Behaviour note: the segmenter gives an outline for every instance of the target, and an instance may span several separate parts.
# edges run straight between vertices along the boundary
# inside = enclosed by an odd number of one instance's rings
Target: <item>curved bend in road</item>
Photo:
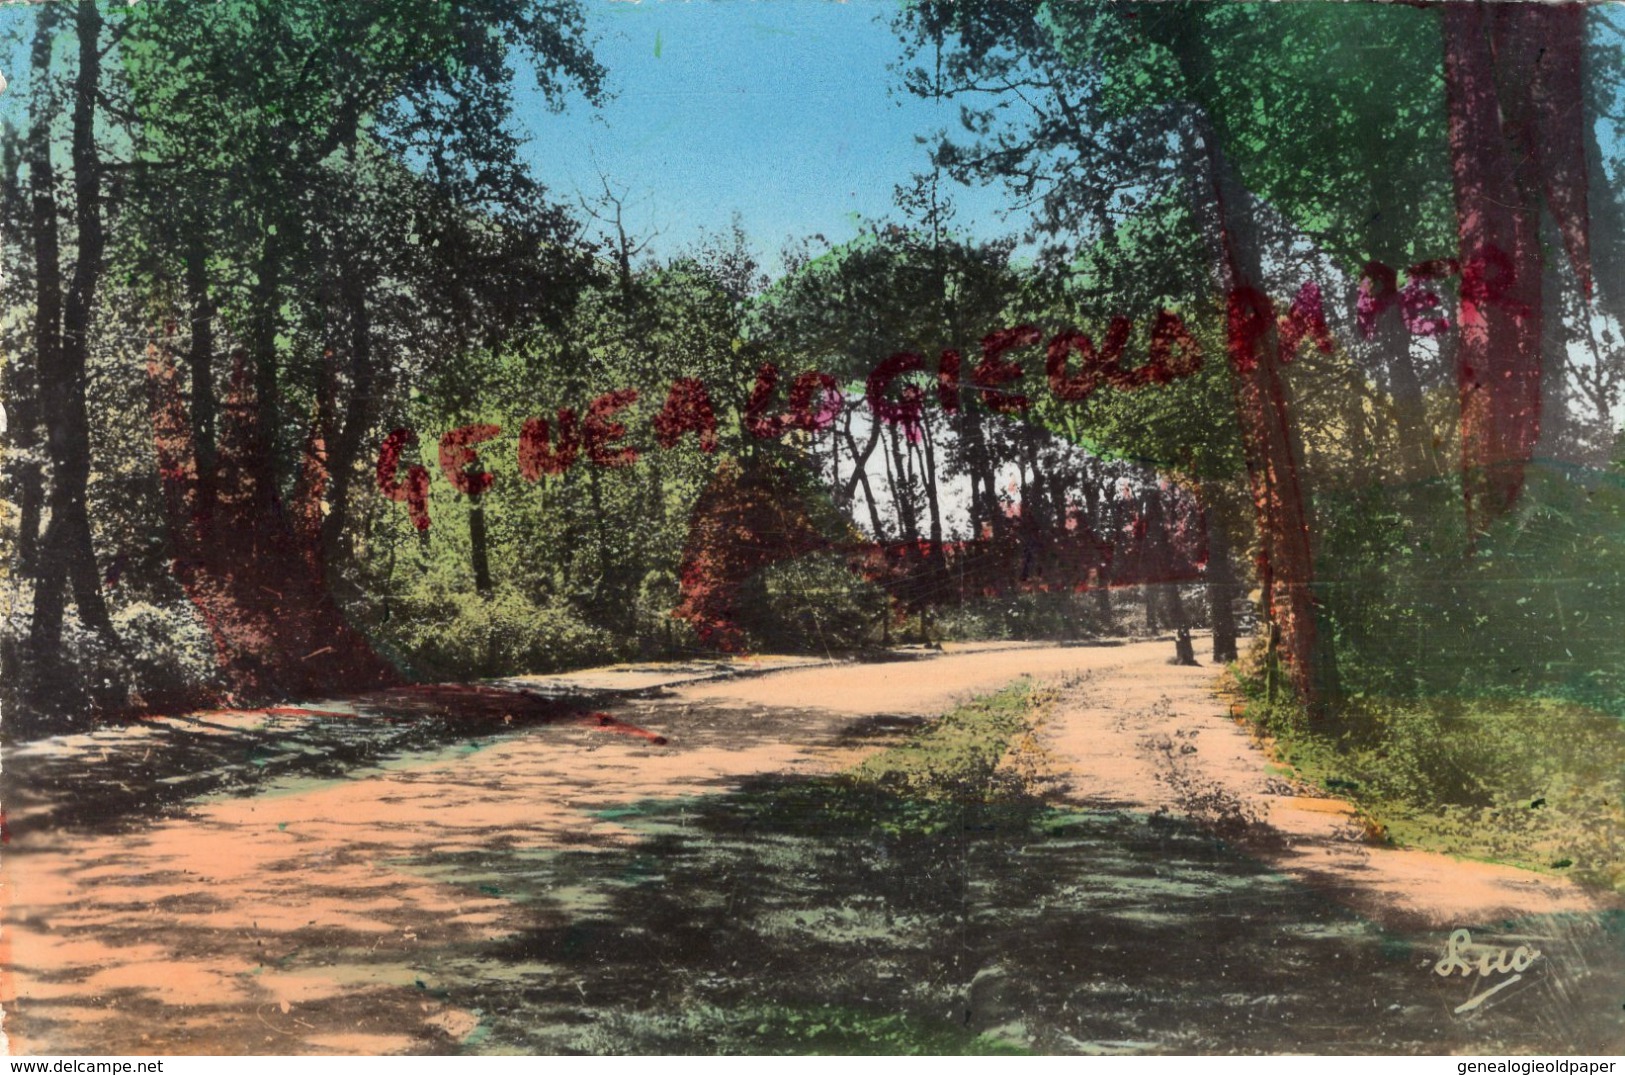
[[[1213,669],[1169,666],[1166,642],[1122,645],[990,647],[887,663],[819,665],[677,686],[658,698],[612,705],[612,720],[514,720],[497,690],[465,695],[491,719],[459,733],[457,693],[414,710],[400,697],[246,713],[196,714],[19,747],[5,763],[12,842],[1,861],[5,1026],[14,1053],[313,1053],[792,1050],[865,1051],[898,1045],[892,1037],[798,1038],[808,1026],[844,1025],[880,1036],[923,1027],[913,1047],[949,1051],[988,1041],[1046,1052],[1613,1051],[1625,1041],[1620,917],[1568,882],[1502,867],[1369,846],[1344,803],[1305,796],[1267,773],[1265,758],[1212,692]],[[876,749],[900,718],[928,717],[1026,674],[1059,690],[1036,733],[1052,794],[1048,812],[1022,824],[913,836],[880,826],[843,832],[795,782],[840,771]],[[1522,947],[1521,972],[1436,973],[1457,929],[1488,953]],[[426,712],[454,730],[438,739],[367,753],[365,739],[408,730]]]

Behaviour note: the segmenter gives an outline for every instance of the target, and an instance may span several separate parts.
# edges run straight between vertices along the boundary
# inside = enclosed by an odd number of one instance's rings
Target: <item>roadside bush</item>
[[[1363,698],[1477,698],[1499,694],[1563,697],[1625,717],[1625,575],[1616,569],[1625,553],[1625,475],[1544,462],[1530,466],[1520,504],[1468,550],[1459,487],[1448,480],[1397,488],[1375,486],[1321,498],[1316,504],[1320,541],[1316,588],[1324,612],[1322,630],[1335,652],[1345,693],[1356,704]]]
[[[48,682],[29,654],[27,616],[17,611],[0,623],[0,650],[5,654],[4,675],[0,679],[0,703],[4,706],[6,735],[22,739],[38,734],[89,729],[97,718],[150,709],[174,709],[204,704],[220,683],[212,638],[188,602],[161,604],[140,602],[111,610],[111,620],[120,645],[116,648],[82,625],[71,609],[62,619],[60,676]]]
[[[838,553],[813,553],[767,567],[745,584],[738,613],[739,621],[756,648],[777,652],[832,652],[857,648],[864,645],[884,605],[883,591],[854,574]]]
[[[131,690],[146,704],[156,706],[195,696],[220,682],[214,644],[207,628],[189,602],[181,601],[161,606],[145,603],[132,604],[112,613],[113,626],[129,655],[128,671]]]
[[[610,661],[621,655],[611,634],[587,624],[566,604],[557,600],[541,605],[512,587],[500,586],[489,597],[427,582],[400,597],[389,621],[380,628],[382,640],[405,664],[412,677],[426,679],[459,679],[548,672]]]
[[[932,617],[942,638],[957,640],[1076,640],[1094,637],[1112,630],[1112,625],[1102,622],[1097,594],[1066,591],[1046,592],[1039,591],[970,600],[956,607],[944,607]]]
[[[658,657],[668,658],[688,653],[698,648],[696,633],[691,623],[671,615],[680,599],[679,581],[674,572],[657,569],[647,572],[640,584],[634,608],[635,630],[638,655],[645,658]]]
[[[1600,470],[1541,460],[1528,468],[1519,504],[1468,546],[1459,483],[1450,478],[1411,485],[1340,490],[1317,500],[1320,539],[1316,589],[1323,613],[1321,629],[1337,662],[1340,684],[1318,726],[1284,700],[1272,706],[1255,696],[1248,715],[1278,737],[1280,753],[1306,777],[1354,800],[1397,840],[1425,847],[1575,874],[1610,887],[1625,884],[1625,579],[1616,566],[1625,555],[1625,469]],[[1243,668],[1250,690],[1261,696],[1261,669]]]
[[[1590,883],[1625,889],[1625,727],[1614,715],[1559,698],[1526,698],[1365,700],[1339,707],[1335,723],[1358,731],[1310,731],[1286,702],[1269,707],[1256,680],[1243,684],[1254,696],[1247,715],[1276,737],[1276,754],[1299,776],[1357,804],[1389,838],[1403,844],[1574,875]]]

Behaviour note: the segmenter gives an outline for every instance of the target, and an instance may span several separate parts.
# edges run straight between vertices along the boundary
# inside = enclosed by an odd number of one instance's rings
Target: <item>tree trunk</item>
[[[471,546],[471,559],[476,591],[484,596],[489,596],[493,589],[489,565],[486,529],[482,495],[470,494],[469,527]]]
[[[80,0],[76,13],[79,60],[72,124],[72,155],[77,258],[61,309],[60,333],[43,355],[40,371],[41,403],[52,470],[49,523],[40,552],[30,641],[47,681],[58,671],[66,586],[70,588],[81,622],[116,648],[119,644],[103,601],[91,538],[87,502],[90,467],[90,432],[86,394],[88,351],[96,294],[103,266],[105,242],[100,200],[101,169],[94,128],[101,59],[100,42],[102,19],[94,0]],[[46,187],[43,210],[52,217],[51,236],[54,245],[54,198]],[[41,272],[42,291],[51,277],[61,278],[59,265]]]
[[[274,489],[267,488],[258,408],[247,356],[240,354],[222,410],[218,444],[218,492],[212,517],[201,513],[192,422],[181,397],[174,362],[166,346],[150,345],[148,368],[155,442],[175,558],[175,575],[211,630],[221,670],[230,688],[250,698],[270,698],[384,686],[396,681],[393,671],[344,619],[327,588],[316,541],[299,531],[294,512],[285,512]]]
[[[1177,582],[1171,582],[1169,586],[1169,607],[1176,633],[1175,643],[1176,653],[1171,663],[1184,666],[1195,666],[1199,663],[1196,659],[1191,629],[1188,621],[1186,608]]]
[[[212,372],[214,345],[213,321],[215,309],[209,285],[203,236],[195,234],[187,250],[185,269],[192,307],[189,355],[193,440],[196,448],[199,509],[207,517],[213,516],[216,491],[216,418],[218,407]]]
[[[1312,593],[1313,561],[1308,510],[1302,482],[1302,452],[1292,420],[1278,353],[1272,306],[1254,284],[1262,280],[1261,259],[1249,197],[1205,115],[1196,117],[1205,160],[1208,230],[1219,254],[1220,279],[1229,297],[1232,382],[1260,540],[1259,571],[1266,619],[1278,626],[1279,651],[1300,701],[1316,711],[1330,654],[1324,651],[1317,633],[1316,608]],[[1180,49],[1181,58],[1189,65],[1197,50]]]
[[[1563,281],[1558,258],[1548,256],[1541,259],[1541,320],[1540,427],[1533,453],[1537,459],[1576,462],[1576,424],[1567,404],[1569,332],[1563,315]],[[1548,222],[1542,221],[1543,246],[1554,250],[1559,238]]]
[[[41,389],[47,370],[58,369],[61,325],[61,275],[54,168],[51,158],[50,130],[56,107],[51,85],[39,87],[26,150],[30,175],[30,230],[34,250],[36,306],[33,327],[34,352],[30,366],[10,365],[15,391],[7,394],[14,449],[24,460],[18,475],[19,526],[18,547],[19,568],[37,580],[36,550],[44,503],[44,475],[40,458]],[[57,4],[41,6],[32,51],[33,70],[47,71],[59,20]]]
[[[1226,663],[1238,660],[1238,632],[1234,611],[1234,602],[1240,591],[1232,555],[1228,530],[1216,506],[1217,493],[1205,488],[1199,491],[1201,510],[1206,522],[1207,548],[1208,559],[1206,573],[1207,591],[1212,631],[1212,658],[1215,663]]]
[[[1099,630],[1104,633],[1112,632],[1115,626],[1110,589],[1110,580],[1109,548],[1103,535],[1111,533],[1112,529],[1106,516],[1100,490],[1093,477],[1086,474],[1082,485],[1088,524],[1097,541],[1101,543],[1097,561],[1093,566],[1096,615],[1099,622]]]
[[[589,498],[593,522],[596,559],[596,571],[593,584],[593,597],[600,598],[604,597],[613,572],[610,550],[608,523],[604,513],[600,472],[602,468],[595,465],[588,467]]]
[[[264,233],[250,297],[249,323],[247,335],[253,373],[252,397],[256,408],[257,457],[247,462],[258,470],[262,485],[268,493],[280,490],[280,476],[277,458],[281,437],[277,341],[280,285],[279,245],[274,227]]]
[[[1195,215],[1215,256],[1219,284],[1228,297],[1231,380],[1249,476],[1260,546],[1258,566],[1266,620],[1279,626],[1279,651],[1300,701],[1317,715],[1324,682],[1329,679],[1332,655],[1317,633],[1316,606],[1312,593],[1313,561],[1308,505],[1303,484],[1303,453],[1293,424],[1278,349],[1273,306],[1261,290],[1263,278],[1257,214],[1210,116],[1198,106],[1188,111],[1185,134],[1198,142]],[[1186,85],[1200,92],[1215,76],[1212,53],[1202,34],[1201,8],[1188,8],[1192,15],[1170,21],[1168,41]]]
[[[329,427],[320,429],[324,450],[321,457],[310,461],[319,466],[328,502],[325,516],[318,501],[306,509],[313,522],[319,519],[318,551],[325,566],[347,562],[353,549],[346,539],[346,525],[355,467],[372,415],[374,368],[368,289],[373,279],[356,247],[357,236],[341,237],[337,267],[340,274],[339,301],[348,325],[348,347],[330,347],[327,377]],[[342,115],[339,138],[351,169],[356,168],[359,118],[355,109],[346,109]],[[349,351],[348,393],[341,408],[333,398],[340,391],[334,351]],[[346,215],[354,217],[359,211],[360,196],[353,186],[346,193]],[[336,418],[342,409],[342,423]]]
[[[149,365],[155,438],[176,555],[175,574],[211,629],[222,671],[231,688],[255,699],[377,687],[395,682],[395,673],[344,618],[328,586],[326,564],[343,531],[353,470],[370,417],[372,369],[365,276],[344,261],[342,304],[350,324],[348,396],[341,402],[344,380],[330,347],[323,381],[318,385],[316,415],[306,434],[290,498],[284,499],[279,450],[282,426],[277,343],[284,250],[275,223],[263,215],[256,272],[248,297],[247,351],[235,351],[226,397],[217,419],[211,378],[213,306],[201,247],[190,250],[186,274],[196,310],[192,342],[193,410],[189,417],[181,400],[168,347],[151,347]]]
[[[1443,470],[1428,418],[1423,384],[1412,350],[1412,335],[1405,322],[1402,309],[1395,305],[1377,316],[1372,343],[1377,359],[1387,376],[1387,386],[1393,402],[1395,433],[1399,441],[1399,460],[1406,481],[1421,481],[1439,477]],[[1407,237],[1398,231],[1401,221],[1393,214],[1379,214],[1371,223],[1371,247],[1380,259],[1397,261],[1408,248]],[[1394,204],[1398,196],[1393,177],[1385,171],[1377,175],[1374,202],[1378,207]]]
[[[341,563],[350,552],[343,539],[356,462],[372,418],[374,367],[370,316],[365,283],[356,267],[352,267],[346,273],[340,289],[349,320],[350,384],[341,429],[328,445],[327,466],[330,477],[327,513],[322,522],[321,543],[327,564]]]
[[[48,81],[37,90],[24,151],[31,175],[30,220],[28,230],[33,241],[37,275],[50,265],[56,281],[48,288],[36,278],[36,308],[33,333],[34,352],[17,354],[7,365],[4,398],[8,416],[6,464],[17,505],[16,569],[23,577],[34,578],[45,492],[40,433],[40,371],[46,360],[46,350],[54,347],[60,328],[60,271],[54,200],[48,187],[53,177],[50,161],[50,126],[56,110],[54,90]],[[58,20],[56,5],[41,6],[30,58],[35,71],[47,71]],[[10,151],[4,164],[8,219],[14,205],[17,218],[23,217],[22,196],[15,159]],[[8,124],[8,151],[14,145]]]
[[[924,466],[924,483],[929,519],[930,546],[929,555],[939,567],[944,562],[942,518],[937,485],[938,478],[934,447],[934,431],[928,411],[922,417],[924,424],[923,450]]]
[[[887,480],[904,538],[911,542],[918,541],[919,533],[913,505],[912,488],[908,485],[896,427],[891,425],[885,432],[890,454],[883,453]]]
[[[983,424],[982,416],[963,400],[966,395],[962,392],[963,435],[966,442],[973,496],[979,483],[982,489],[980,498],[981,516],[976,532],[977,537],[981,537],[981,526],[985,525],[991,537],[996,541],[1003,537],[1007,529],[1007,520],[1003,512],[997,488],[996,467]]]
[[[854,456],[854,473],[848,481],[843,498],[844,503],[849,506],[858,486],[862,488],[875,541],[883,541],[885,532],[878,510],[878,504],[867,471],[867,463],[879,442],[880,434],[880,424],[879,420],[873,420],[869,439],[863,449],[859,450],[850,428],[851,411],[849,410],[842,428],[849,450]]]
[[[843,485],[841,478],[839,461],[840,447],[840,431],[833,421],[830,426],[831,495],[844,510],[848,505],[839,499]]]
[[[1377,327],[1376,344],[1384,358],[1395,408],[1396,434],[1400,442],[1400,458],[1405,477],[1412,481],[1426,480],[1438,476],[1440,469],[1431,427],[1427,418],[1424,391],[1411,349],[1411,337],[1399,315],[1391,315],[1381,319]]]
[[[1186,666],[1195,666],[1199,664],[1195,657],[1194,645],[1189,627],[1180,627],[1176,635],[1176,658],[1174,663]]]
[[[1187,608],[1180,590],[1179,571],[1170,537],[1163,489],[1152,491],[1147,500],[1146,521],[1150,555],[1151,578],[1147,585],[1148,596],[1160,587],[1164,589],[1169,623],[1176,631],[1176,653],[1172,663],[1183,665],[1196,665]]]
[[[45,494],[40,405],[41,370],[56,363],[55,352],[60,332],[60,266],[50,150],[50,129],[56,109],[53,85],[47,80],[37,88],[24,152],[30,176],[27,228],[35,261],[35,306],[32,355],[25,350],[6,364],[3,392],[8,415],[6,469],[17,502],[18,518],[14,571],[39,586],[38,548]],[[24,671],[31,663],[37,673],[42,649],[55,653],[59,644],[60,613],[56,613],[56,637],[34,638],[35,617],[31,618],[29,639],[18,639],[9,631],[0,636],[0,677],[10,698],[22,701],[39,689],[35,683],[25,682]],[[56,4],[40,7],[30,56],[34,71],[47,71],[58,20]],[[8,220],[14,205],[19,218],[25,215],[15,162],[10,151],[5,162]]]
[[[1036,425],[1026,424],[1022,431],[1026,468],[1030,473],[1023,491],[1024,515],[1030,499],[1033,529],[1038,532],[1047,531],[1053,518],[1047,492],[1047,483],[1044,478],[1039,451],[1039,433]]]
[[[1540,436],[1542,401],[1540,204],[1544,195],[1586,295],[1591,291],[1583,96],[1581,76],[1585,12],[1581,6],[1450,4],[1442,8],[1449,133],[1462,271],[1456,368],[1461,412],[1461,465],[1470,539],[1480,537],[1520,496],[1525,470]]]

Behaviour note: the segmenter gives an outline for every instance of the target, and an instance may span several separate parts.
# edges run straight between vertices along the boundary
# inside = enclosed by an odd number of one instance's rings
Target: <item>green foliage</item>
[[[1349,270],[1370,256],[1401,265],[1454,247],[1437,10],[1388,5],[909,4],[899,11],[911,91],[965,104],[965,142],[939,145],[935,173],[898,197],[908,226],[872,222],[848,245],[808,240],[770,287],[738,229],[660,264],[633,265],[636,236],[594,263],[572,222],[525,171],[514,128],[515,68],[529,66],[548,104],[600,97],[603,72],[590,54],[579,4],[478,0],[461,3],[171,0],[107,8],[106,61],[91,109],[109,251],[85,338],[94,471],[85,484],[110,603],[134,659],[69,628],[78,703],[185,691],[210,680],[196,619],[176,598],[140,350],[149,331],[170,321],[203,467],[227,423],[231,367],[245,364],[270,449],[267,481],[296,511],[312,506],[322,534],[313,546],[341,603],[420,675],[461,677],[685,650],[696,640],[669,616],[696,503],[724,457],[801,465],[809,501],[835,501],[816,528],[834,543],[849,538],[864,413],[852,390],[880,358],[905,348],[925,355],[928,371],[911,379],[935,404],[930,366],[945,347],[964,354],[961,413],[932,412],[934,456],[893,448],[892,518],[923,534],[924,496],[971,476],[973,536],[1009,525],[1008,472],[1017,464],[1023,502],[1064,520],[1083,481],[1037,449],[1037,430],[990,416],[969,382],[980,338],[1015,323],[1083,329],[1100,341],[1109,317],[1131,317],[1130,366],[1148,352],[1151,317],[1174,308],[1204,347],[1205,368],[1173,384],[1059,405],[1043,388],[1039,350],[1023,353],[1031,423],[1109,459],[1132,459],[1203,487],[1204,508],[1221,515],[1243,472],[1201,183],[1200,143],[1213,132],[1250,192],[1272,272],[1297,272],[1308,244]],[[1310,446],[1325,635],[1338,655],[1346,700],[1500,697],[1534,690],[1625,713],[1625,583],[1608,568],[1625,550],[1625,499],[1617,476],[1553,469],[1533,473],[1523,505],[1467,557],[1459,491],[1450,482],[1380,487],[1352,434],[1383,407],[1380,371],[1339,354],[1293,366],[1293,412]],[[13,275],[4,284],[8,390],[33,380],[34,197],[52,194],[66,252],[80,245],[68,146],[73,51],[67,34],[3,104],[18,124],[1,142],[12,178],[0,200]],[[750,581],[743,626],[757,647],[830,651],[872,642],[887,600],[829,554],[773,564]],[[619,417],[643,457],[626,469],[576,468],[530,485],[514,468],[520,424],[627,386],[640,395]],[[743,402],[761,362],[777,362],[784,380],[816,366],[845,382],[850,402],[830,436],[761,441],[740,429]],[[1014,241],[972,242],[950,230],[939,178],[1006,181],[1053,243],[1041,270],[1012,260]],[[1076,637],[1100,625],[1093,595],[1026,594],[942,612],[938,633],[978,637]],[[370,483],[372,451],[395,425],[414,426],[431,480],[432,531],[422,539]],[[484,538],[434,458],[439,434],[475,420],[504,427],[480,452],[497,481],[481,501]],[[654,447],[649,427],[675,377],[698,377],[712,393],[721,447]],[[7,472],[48,479],[35,419],[7,444]],[[62,168],[54,191],[34,190],[26,127]],[[306,505],[290,496],[316,443],[332,472]],[[1619,95],[1614,71],[1587,84],[1595,110]],[[1094,459],[1086,482],[1095,501],[1118,477]],[[478,594],[472,568],[479,539],[496,585]],[[866,491],[875,540],[886,540],[878,499]],[[1602,72],[1618,50],[1597,38],[1592,66]],[[865,478],[892,461],[871,443]],[[1619,236],[1595,244],[1604,270]]]
[[[688,626],[670,614],[680,599],[678,578],[672,571],[658,568],[648,572],[639,586],[635,604],[636,634],[646,652],[667,652],[694,647],[692,632]]]
[[[55,698],[53,707],[30,708],[19,703],[37,669],[25,666],[17,677],[0,684],[0,699],[6,706],[5,732],[14,737],[87,728],[96,711],[178,710],[203,703],[221,682],[212,639],[190,604],[184,601],[156,602],[137,600],[115,608],[110,615],[121,644],[117,649],[71,616],[64,620],[62,660],[77,673],[66,692]],[[0,622],[0,644],[21,648],[27,636],[26,618],[14,615]]]
[[[1374,257],[1398,267],[1438,255],[1455,247],[1438,11],[1343,4],[1262,5],[1220,4],[1151,9],[1145,16],[1150,39],[1207,49],[1208,81],[1189,88],[1213,118],[1249,189],[1290,218],[1352,272]],[[1145,90],[1158,83],[1165,94],[1175,85],[1166,61],[1125,70],[1129,84],[1112,98],[1117,108],[1144,108]],[[1195,24],[1188,28],[1169,26],[1188,18]],[[1136,75],[1146,84],[1133,91]]]
[[[996,5],[937,2],[908,5],[895,23],[915,66],[904,69],[905,84],[918,96],[950,96],[964,105],[964,142],[944,137],[937,156],[955,175],[1010,184],[1013,195],[1040,200],[1040,225],[1063,250],[1079,240],[1111,242],[1118,221],[1173,184],[1192,181],[1190,163],[1169,152],[1168,136],[1188,122],[1190,105],[1202,109],[1252,192],[1279,210],[1352,270],[1372,256],[1400,266],[1449,249],[1452,223],[1438,12],[1341,4],[1262,5],[1189,3]],[[1148,264],[1150,278],[1193,273],[1193,265]],[[1010,86],[1009,94],[988,93],[988,86]]]
[[[1316,503],[1322,524],[1319,589],[1328,628],[1334,633],[1345,691],[1356,700],[1365,695],[1470,697],[1534,692],[1567,697],[1625,717],[1625,578],[1605,567],[1625,557],[1625,482],[1619,474],[1546,464],[1530,468],[1522,502],[1467,554],[1458,492],[1448,481],[1396,488],[1372,486]]]
[[[869,641],[876,626],[876,610],[886,608],[887,600],[883,591],[854,573],[839,553],[816,553],[767,567],[746,589],[746,597],[739,621],[756,648],[770,652],[801,652],[832,653],[860,648]]]
[[[120,608],[112,617],[115,628],[129,655],[130,688],[151,703],[164,703],[199,695],[204,688],[214,685],[220,679],[213,644],[208,631],[189,603],[181,602],[164,605],[137,602]]]
[[[1458,488],[1448,481],[1395,488],[1369,487],[1321,501],[1323,623],[1334,634],[1342,689],[1331,724],[1315,728],[1289,707],[1253,706],[1254,716],[1281,737],[1281,754],[1307,776],[1355,800],[1397,841],[1541,869],[1563,869],[1608,887],[1625,884],[1625,850],[1619,838],[1625,813],[1625,581],[1602,567],[1625,555],[1625,484],[1618,474],[1545,464],[1530,469],[1521,505],[1467,552]]]
[[[677,573],[696,503],[724,457],[749,450],[794,456],[794,446],[747,441],[737,418],[756,367],[742,341],[742,305],[734,290],[738,266],[714,251],[590,286],[561,332],[523,335],[507,346],[471,351],[467,370],[447,369],[415,397],[405,419],[419,432],[419,447],[402,464],[420,462],[430,471],[430,530],[414,536],[403,507],[367,490],[370,538],[355,569],[358,608],[375,623],[387,622],[380,605],[407,593],[416,622],[405,639],[390,629],[380,637],[438,676],[493,674],[489,669],[537,671],[600,661],[611,655],[676,656],[696,648],[692,630],[669,616],[678,601]],[[627,431],[617,446],[635,448],[640,457],[630,466],[609,469],[592,463],[584,451],[567,471],[529,483],[518,473],[518,443],[526,419],[544,418],[557,438],[559,408],[572,409],[579,424],[595,396],[627,387],[637,391],[637,400],[613,416]],[[500,435],[477,446],[482,465],[495,479],[480,499],[485,526],[485,551],[497,592],[492,599],[512,614],[493,612],[475,592],[472,504],[441,472],[434,445],[447,430],[477,421],[501,426]],[[658,446],[651,427],[676,377],[698,377],[708,387],[718,424],[718,452],[705,453],[692,433],[670,447]],[[540,610],[554,643],[544,648],[521,626],[525,607],[499,600],[504,591]],[[818,647],[817,631],[790,626],[806,613],[792,600],[781,609],[789,618],[775,636],[794,638],[801,647]],[[539,654],[540,663],[527,670],[514,666],[523,653]],[[468,656],[475,662],[456,672],[456,655]],[[825,618],[845,637],[839,613]],[[466,628],[455,621],[466,614],[479,622]],[[432,585],[401,581],[421,576],[434,579]]]
[[[931,625],[933,636],[947,640],[1080,640],[1115,630],[1115,625],[1110,616],[1104,615],[1097,594],[1066,591],[1017,592],[1006,596],[973,599],[942,610],[934,616]]]
[[[1277,735],[1277,754],[1303,777],[1355,802],[1382,832],[1402,844],[1505,862],[1537,870],[1559,869],[1596,884],[1625,889],[1625,727],[1618,716],[1559,700],[1535,698],[1467,701],[1442,697],[1400,701],[1371,698],[1349,703],[1342,722],[1362,729],[1358,735],[1339,737],[1306,731],[1299,716],[1255,698],[1248,714]]]
[[[932,369],[940,350],[957,349],[974,362],[978,340],[1007,324],[1024,286],[1024,275],[1010,264],[1010,243],[976,243],[940,235],[932,236],[878,223],[860,238],[839,247],[821,249],[811,243],[795,254],[788,273],[765,291],[752,314],[754,335],[768,344],[845,379],[861,382],[878,362],[899,350],[921,353]]]
[[[397,653],[416,677],[428,680],[449,680],[556,671],[570,667],[606,662],[621,654],[612,635],[585,623],[568,606],[558,601],[540,603],[505,585],[488,596],[454,588],[433,578],[405,591],[395,602],[389,621],[379,631],[380,641]]]
[[[1245,470],[1221,318],[1212,310],[1202,310],[1185,324],[1202,348],[1203,365],[1195,374],[1164,384],[1150,384],[1128,392],[1103,386],[1081,402],[1062,402],[1046,391],[1037,394],[1031,420],[1082,445],[1101,458],[1134,461],[1189,482],[1239,480]],[[1153,311],[1137,322],[1125,351],[1124,365],[1131,368],[1142,363],[1150,348]],[[1090,335],[1097,341],[1104,337],[1105,323],[1099,323]]]
[[[1030,729],[1050,697],[1024,678],[1003,690],[954,709],[904,743],[871,756],[843,776],[854,789],[874,789],[931,811],[931,804],[950,803],[960,804],[1004,802],[1024,797],[1030,791],[1014,771],[1000,768],[1001,761]],[[942,820],[922,819],[927,831]]]

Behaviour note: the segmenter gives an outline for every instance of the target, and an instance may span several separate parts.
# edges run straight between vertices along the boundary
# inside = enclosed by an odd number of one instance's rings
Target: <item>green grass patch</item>
[[[1012,804],[1032,799],[1033,781],[1020,756],[1053,693],[1024,678],[999,691],[961,705],[897,745],[874,754],[833,780],[836,791],[863,798],[879,793],[905,808],[905,817],[891,819],[929,832],[958,819],[957,809],[970,805]]]
[[[1388,702],[1367,699],[1338,709],[1331,730],[1309,730],[1301,716],[1286,706],[1271,707],[1259,696],[1249,703],[1248,716],[1276,738],[1278,754],[1297,776],[1354,802],[1395,843],[1573,876],[1591,885],[1625,890],[1625,725],[1616,717],[1567,700],[1544,698],[1437,698]]]
[[[978,698],[953,710],[898,745],[873,755],[845,774],[851,782],[926,798],[985,801],[1009,793],[994,778],[998,764],[1017,738],[1028,730],[1035,704],[1043,700],[1029,679],[1024,678],[989,696]]]
[[[889,1055],[1024,1055],[1027,1051],[987,1036],[939,1024],[925,1024],[900,1014],[879,1014],[831,1006],[820,1006],[806,1009],[774,1008],[762,1009],[752,1030],[756,1043],[771,1042],[803,1054],[843,1054],[866,1053]],[[748,1026],[752,1013],[746,1012],[744,1021]]]
[[[605,1030],[606,1041],[622,1048],[636,1042],[635,1052],[683,1051],[702,1041],[715,1054],[825,1055],[1026,1055],[1029,1051],[992,1037],[939,1021],[928,1022],[906,1014],[882,1013],[831,1005],[756,1005],[734,1008],[701,1003],[678,1013],[621,1013],[611,1019]]]

